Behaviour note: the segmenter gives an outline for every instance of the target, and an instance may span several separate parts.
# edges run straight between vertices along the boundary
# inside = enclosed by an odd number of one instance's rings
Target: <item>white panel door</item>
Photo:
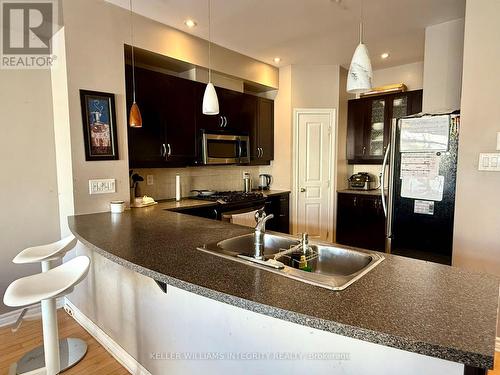
[[[331,204],[331,185],[330,181],[333,174],[332,167],[333,163],[330,137],[332,124],[331,123],[332,117],[330,113],[297,113],[297,123],[298,129],[296,133],[298,137],[297,148],[297,171],[298,175],[297,182],[297,223],[296,228],[298,233],[307,232],[311,238],[315,238],[323,240],[329,240],[331,236],[329,209]]]

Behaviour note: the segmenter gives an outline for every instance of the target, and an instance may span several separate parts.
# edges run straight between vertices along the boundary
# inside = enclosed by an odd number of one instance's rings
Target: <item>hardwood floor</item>
[[[62,338],[67,337],[73,337],[83,339],[88,345],[88,351],[82,361],[72,368],[64,372],[65,375],[93,374],[114,375],[125,375],[130,373],[123,367],[86,331],[70,316],[62,309],[58,309],[59,336]],[[11,364],[15,362],[26,352],[42,344],[42,334],[41,319],[30,321],[25,321],[16,333],[12,333],[9,327],[0,328],[0,374],[7,374]]]
[[[494,370],[489,371],[488,374],[489,375],[500,375],[500,352],[496,352],[495,355],[495,363]]]

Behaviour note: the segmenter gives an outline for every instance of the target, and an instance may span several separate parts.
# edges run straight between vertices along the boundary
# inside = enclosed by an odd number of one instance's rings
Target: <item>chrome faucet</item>
[[[302,233],[302,237],[301,241],[300,246],[301,247],[304,254],[305,255],[307,254],[309,247],[309,238],[308,233]]]
[[[264,257],[263,253],[264,247],[264,242],[265,228],[266,222],[274,217],[273,213],[268,216],[262,208],[255,213],[256,227],[255,225],[254,257],[255,259],[262,260]]]

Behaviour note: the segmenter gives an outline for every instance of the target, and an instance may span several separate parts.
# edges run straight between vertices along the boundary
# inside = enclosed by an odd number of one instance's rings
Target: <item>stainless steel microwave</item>
[[[203,164],[229,164],[250,163],[250,145],[249,136],[243,135],[216,134],[214,133],[203,133],[202,140],[202,158]]]

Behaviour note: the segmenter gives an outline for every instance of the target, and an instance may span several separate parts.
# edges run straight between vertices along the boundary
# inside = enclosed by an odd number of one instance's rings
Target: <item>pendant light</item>
[[[372,89],[372,81],[373,73],[368,51],[367,47],[363,42],[363,4],[361,0],[361,13],[359,31],[359,43],[353,55],[350,66],[347,79],[347,92],[356,94],[368,91]]]
[[[130,0],[130,14],[131,36],[131,51],[132,73],[132,80],[133,102],[129,114],[129,126],[133,128],[142,128],[142,117],[138,106],[136,102],[135,74],[135,66],[134,43],[134,36],[133,21],[133,17],[132,0]]]
[[[217,96],[214,85],[211,81],[211,0],[208,0],[208,26],[209,32],[208,39],[208,83],[205,90],[203,98],[202,109],[202,113],[206,115],[215,115],[219,114],[219,104]]]

